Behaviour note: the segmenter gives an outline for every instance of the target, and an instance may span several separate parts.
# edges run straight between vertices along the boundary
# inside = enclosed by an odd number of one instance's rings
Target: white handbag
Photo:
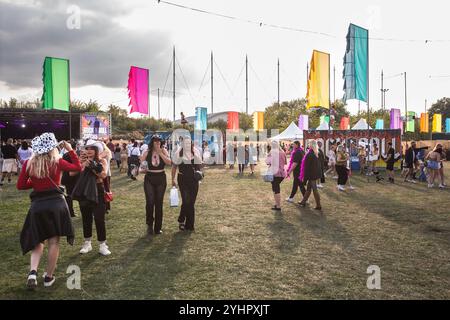
[[[175,187],[173,187],[170,191],[170,207],[178,207],[179,205],[179,198],[178,189]]]

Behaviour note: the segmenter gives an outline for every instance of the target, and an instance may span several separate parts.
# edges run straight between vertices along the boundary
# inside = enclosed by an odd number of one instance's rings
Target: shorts
[[[440,169],[440,163],[438,161],[430,160],[427,164],[427,168],[436,170]]]
[[[386,168],[387,171],[394,171],[394,163],[387,163]]]
[[[17,164],[15,159],[4,159],[3,162],[2,168],[2,172],[7,173],[16,172],[17,170]]]

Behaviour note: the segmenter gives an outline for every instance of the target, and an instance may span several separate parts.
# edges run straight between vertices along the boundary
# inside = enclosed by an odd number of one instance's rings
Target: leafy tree
[[[252,115],[249,115],[245,113],[240,113],[239,116],[239,128],[243,129],[245,131],[253,128],[253,119]]]

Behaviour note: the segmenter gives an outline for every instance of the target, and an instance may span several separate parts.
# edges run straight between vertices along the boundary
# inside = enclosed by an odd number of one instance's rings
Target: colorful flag
[[[149,115],[149,70],[133,66],[129,70],[128,89],[128,95],[130,100],[129,105],[131,107],[130,114],[135,112]]]
[[[299,129],[303,131],[304,130],[309,130],[309,116],[307,115],[300,115],[299,118],[298,125]]]
[[[197,107],[196,109],[196,113],[195,130],[203,130],[201,131],[207,130],[207,108]]]
[[[420,119],[420,132],[423,133],[428,133],[429,131],[429,114],[427,113],[422,113]]]
[[[65,59],[46,57],[43,66],[43,83],[44,85],[42,99],[44,109],[55,109],[65,111],[69,111],[70,103],[70,83],[69,60]]]
[[[376,124],[376,130],[384,130],[384,120],[382,119],[377,119]]]
[[[391,109],[390,116],[390,128],[391,130],[402,129],[401,113],[400,109]]]
[[[415,132],[415,119],[416,115],[415,112],[409,112],[407,113],[406,132]]]
[[[330,55],[326,53],[320,52],[314,49],[311,63],[311,67],[307,87],[307,109],[319,107],[329,109],[330,105]]]
[[[263,130],[264,128],[264,112],[254,112],[253,115],[253,126],[255,131]]]
[[[344,57],[344,69],[343,73],[344,85],[344,89],[345,93],[343,98],[344,102],[354,99],[366,102],[368,101],[368,57],[369,43],[368,39],[369,35],[369,31],[353,24],[350,24],[347,36],[347,44],[346,53]]]
[[[320,116],[320,124],[326,123],[329,124],[330,122],[330,117],[327,115],[324,115]]]
[[[227,129],[232,130],[239,130],[239,113],[237,112],[228,112],[228,118],[227,125]]]
[[[350,118],[348,117],[342,117],[341,119],[340,126],[340,130],[349,130],[350,128]]]
[[[446,133],[450,133],[450,118],[447,118],[446,121]]]
[[[440,114],[435,114],[433,115],[432,128],[432,132],[439,133],[443,132],[442,131],[442,115]]]

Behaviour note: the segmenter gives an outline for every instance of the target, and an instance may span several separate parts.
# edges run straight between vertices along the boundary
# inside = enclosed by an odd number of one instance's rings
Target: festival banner
[[[435,114],[433,115],[432,128],[432,132],[435,133],[441,133],[442,131],[442,115],[440,114]]]
[[[70,105],[70,73],[69,60],[58,58],[46,57],[44,61],[43,70],[43,94],[41,99],[43,103],[43,108],[48,110],[53,109],[64,111],[69,111]]]
[[[129,107],[131,105],[130,114],[135,113],[139,113],[149,115],[149,70],[133,66],[131,66],[129,73],[128,85]]]
[[[319,107],[329,109],[330,105],[330,54],[314,50],[312,56],[311,65],[307,87],[307,104],[306,109],[314,108],[318,108]]]
[[[406,132],[415,132],[415,121],[416,113],[411,111],[407,113]]]
[[[344,88],[345,93],[343,99],[345,104],[345,101],[354,99],[367,102],[368,98],[368,57],[369,43],[368,39],[369,35],[369,31],[353,24],[350,24],[347,36],[347,46],[344,58],[344,72],[343,70]]]
[[[81,138],[84,140],[89,139],[93,139],[95,140],[100,139],[109,138],[111,134],[111,123],[109,114],[92,114],[86,113],[81,115]]]
[[[420,132],[423,133],[428,133],[429,131],[429,114],[427,113],[422,113],[420,119]]]
[[[340,130],[349,130],[350,128],[350,118],[348,117],[342,117],[341,119],[340,126]]]
[[[237,112],[228,112],[228,118],[227,125],[227,129],[232,130],[239,130],[239,113]]]
[[[446,133],[450,133],[450,118],[447,118],[446,121]]]
[[[390,128],[391,130],[402,129],[401,120],[401,113],[400,109],[391,109],[390,114]]]
[[[197,106],[196,111],[195,130],[203,130],[201,131],[207,130],[207,108],[199,107],[198,108]]]
[[[376,124],[376,128],[374,129],[379,130],[384,130],[384,120],[382,119],[377,119]]]
[[[309,116],[307,115],[300,115],[299,118],[298,122],[298,126],[300,130],[309,130]]]
[[[259,131],[264,129],[264,112],[254,112],[253,115],[253,126],[255,131]]]

